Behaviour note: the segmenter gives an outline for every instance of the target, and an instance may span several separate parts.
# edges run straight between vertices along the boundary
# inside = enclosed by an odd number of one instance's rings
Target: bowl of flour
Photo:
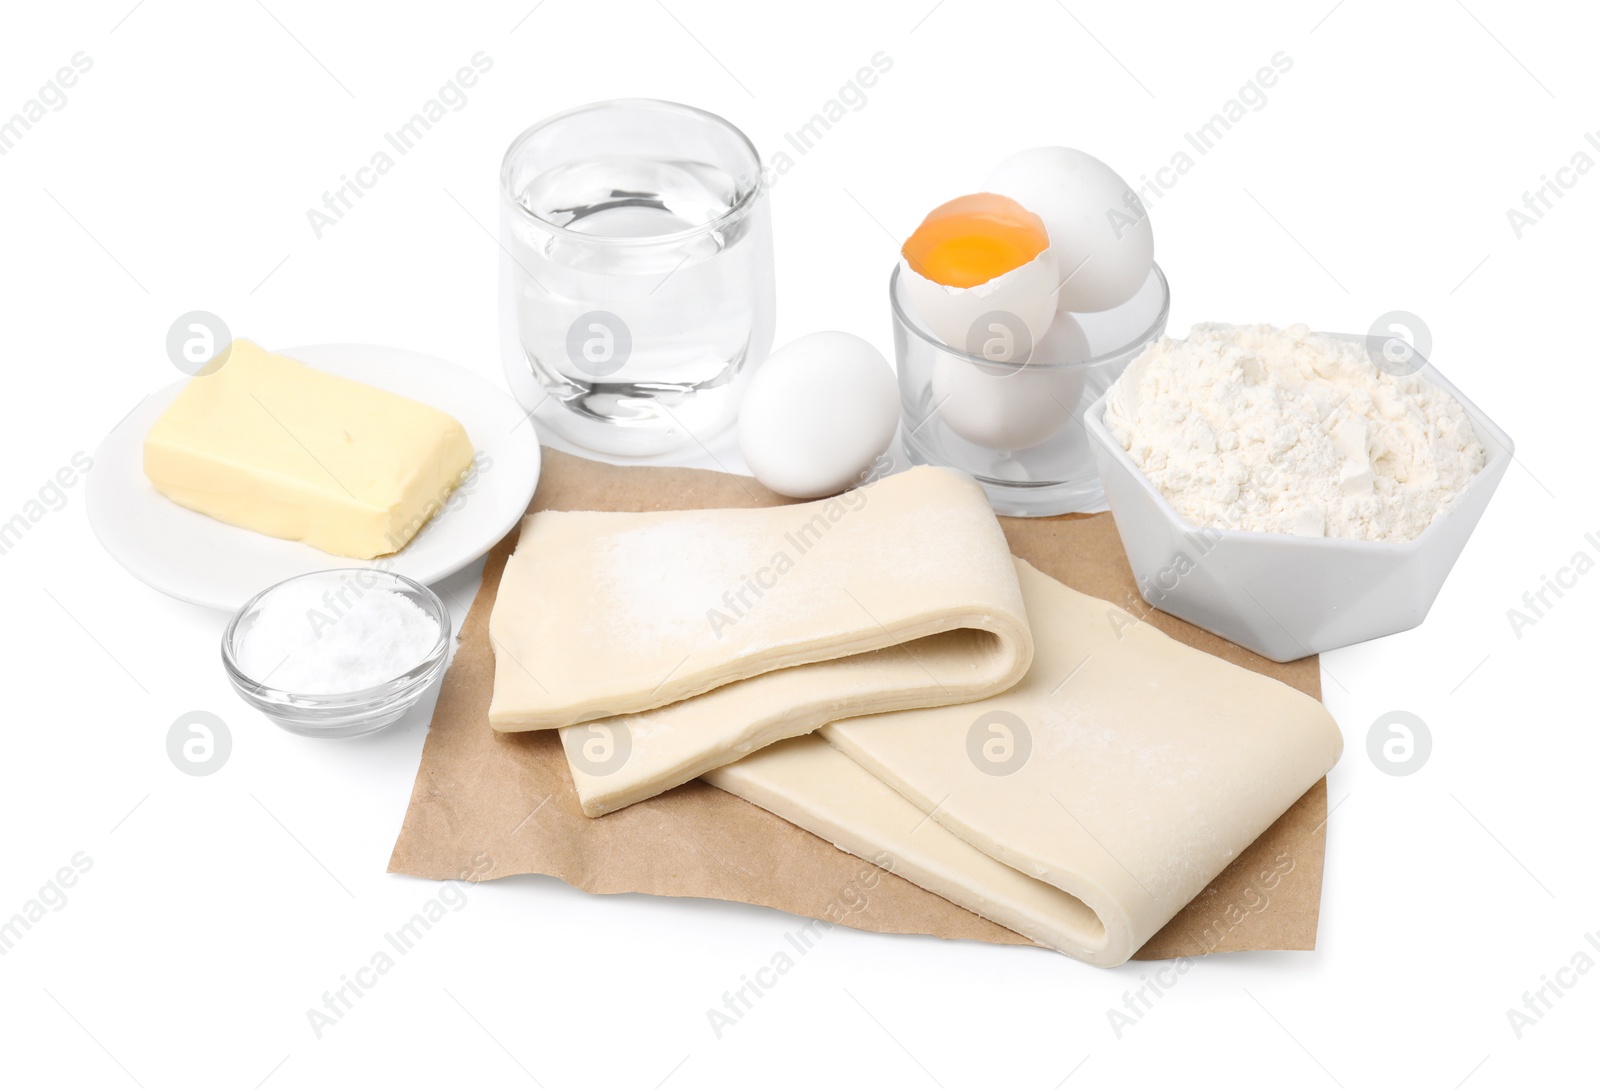
[[[1511,439],[1415,352],[1397,364],[1362,337],[1314,332],[1306,327],[1207,323],[1151,344],[1087,413],[1085,422],[1107,496],[1145,602],[1282,662],[1413,627],[1422,621],[1511,459]]]

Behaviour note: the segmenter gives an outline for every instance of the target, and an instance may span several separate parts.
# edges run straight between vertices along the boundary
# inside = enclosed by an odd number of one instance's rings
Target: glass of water
[[[592,103],[546,119],[521,134],[510,146],[501,169],[501,319],[504,362],[512,390],[537,420],[577,446],[616,457],[647,458],[714,446],[734,422],[745,382],[772,347],[775,299],[770,213],[756,150],[742,132],[718,116],[680,104],[641,98]]]

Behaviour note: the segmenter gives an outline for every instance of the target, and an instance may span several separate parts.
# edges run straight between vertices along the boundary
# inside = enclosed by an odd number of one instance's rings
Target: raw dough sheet
[[[1107,966],[1123,963],[1332,767],[1343,745],[1337,727],[1319,702],[1278,682],[1185,646],[1102,600],[1075,592],[1022,561],[1016,561],[1038,648],[1032,668],[1018,687],[978,703],[848,719],[825,726],[821,736],[859,763],[857,775],[811,743],[764,750],[707,776],[714,783],[871,860],[1012,929],[1086,962]]]
[[[495,669],[486,625],[515,538],[515,532],[491,552],[433,714],[410,799],[388,869],[438,881],[473,873],[487,880],[514,875],[547,874],[591,894],[632,893],[738,902],[701,905],[701,909],[737,923],[757,905],[863,930],[1017,945],[1029,940],[857,857],[781,818],[698,780],[597,820],[583,815],[556,732],[498,733],[486,720]],[[1248,950],[1303,950],[1315,947],[1325,844],[1331,829],[1326,785],[1319,781],[1135,955],[1142,960]],[[1317,658],[1276,664],[1140,603],[1116,529],[1108,514],[1040,519],[1000,519],[1013,552],[1074,589],[1124,606],[1180,641],[1315,696],[1320,692]],[[780,506],[785,502],[747,478],[700,470],[605,465],[546,448],[539,487],[530,510],[652,510]],[[543,877],[494,890],[498,897],[524,897],[535,914],[541,898],[562,893]]]
[[[948,470],[923,466],[832,499],[762,510],[736,509],[640,514],[546,512],[530,516],[504,576],[490,626],[497,662],[490,723],[502,731],[563,727],[564,743],[585,813],[596,817],[664,791],[780,739],[802,734],[840,717],[969,701],[1009,688],[1024,674],[1032,654],[1031,634],[1005,539],[978,485]]]

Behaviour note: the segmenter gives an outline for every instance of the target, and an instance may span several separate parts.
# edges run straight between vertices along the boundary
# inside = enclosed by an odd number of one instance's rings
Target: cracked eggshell
[[[987,179],[985,189],[1011,198],[1042,218],[1064,283],[1058,294],[1058,306],[1061,311],[1096,312],[1113,308],[1131,299],[1148,278],[1153,262],[1153,235],[1150,219],[1131,187],[1110,167],[1087,153],[1066,147],[1040,147],[1022,151],[1005,160]]]
[[[866,340],[845,332],[829,331],[805,335],[771,354],[752,377],[741,401],[738,429],[740,450],[756,479],[773,491],[792,498],[808,499],[834,495],[859,482],[892,441],[900,417],[897,378],[882,354]]]
[[[1047,248],[1027,263],[971,288],[946,287],[923,276],[903,257],[901,261],[902,276],[911,305],[926,326],[941,342],[963,351],[1004,362],[1027,358],[1033,345],[1046,336],[1057,309],[1054,295],[1059,278],[1052,250]]]

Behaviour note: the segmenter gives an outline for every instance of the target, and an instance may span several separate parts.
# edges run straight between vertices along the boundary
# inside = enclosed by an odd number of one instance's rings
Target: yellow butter
[[[191,379],[150,430],[144,444],[144,471],[156,489],[177,503],[220,520],[276,537],[302,541],[333,554],[370,559],[402,549],[442,505],[473,463],[474,451],[463,426],[447,413],[387,391],[328,374],[240,339],[231,345],[225,363],[214,372]]]

